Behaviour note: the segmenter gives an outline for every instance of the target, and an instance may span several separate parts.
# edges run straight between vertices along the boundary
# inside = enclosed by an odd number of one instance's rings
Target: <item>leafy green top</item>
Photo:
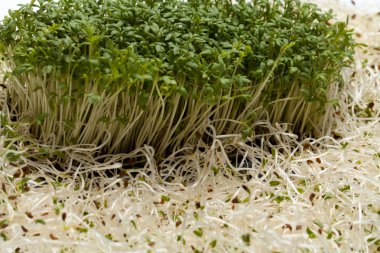
[[[344,22],[331,23],[332,12],[323,13],[314,5],[301,3],[297,0],[253,0],[250,4],[243,1],[233,4],[226,0],[190,0],[186,2],[178,0],[153,1],[121,0],[61,0],[57,2],[52,0],[32,0],[30,4],[24,5],[18,10],[10,11],[0,27],[0,52],[14,60],[15,64],[12,74],[17,75],[30,71],[41,73],[65,80],[68,76],[75,80],[79,90],[83,81],[98,80],[102,89],[110,90],[126,86],[132,87],[135,82],[143,82],[148,89],[154,80],[158,80],[161,93],[166,96],[178,92],[185,96],[192,95],[197,98],[213,102],[223,96],[251,96],[246,88],[259,84],[270,71],[282,47],[294,41],[295,45],[287,50],[280,59],[269,86],[265,90],[266,100],[270,101],[277,98],[278,91],[283,91],[285,97],[291,86],[297,83],[301,86],[304,98],[308,101],[317,101],[325,105],[327,85],[337,78],[337,72],[350,62],[355,44]]]

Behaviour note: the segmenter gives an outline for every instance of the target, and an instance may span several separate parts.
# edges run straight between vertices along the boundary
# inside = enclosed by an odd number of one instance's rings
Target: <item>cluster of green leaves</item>
[[[309,103],[318,103],[322,109],[328,101],[328,89],[330,84],[338,79],[340,69],[350,63],[355,45],[350,32],[346,28],[346,23],[338,22],[332,24],[332,12],[323,13],[313,4],[302,4],[297,0],[254,0],[249,3],[243,0],[233,4],[228,0],[164,0],[158,1],[116,0],[112,1],[102,0],[32,0],[30,4],[24,5],[18,10],[10,11],[0,27],[0,50],[5,60],[14,62],[10,76],[23,77],[33,75],[46,77],[45,88],[51,91],[48,95],[57,100],[58,104],[85,97],[92,103],[99,102],[102,92],[110,93],[123,90],[130,96],[138,95],[138,105],[145,110],[150,97],[171,97],[179,93],[183,101],[190,100],[204,101],[213,107],[223,99],[236,100],[234,115],[238,115],[250,101],[265,80],[266,84],[260,95],[260,103],[265,106],[276,100],[288,98],[293,86],[300,87],[299,99]],[[56,90],[57,82],[63,91],[58,95]],[[47,117],[47,112],[40,111],[38,115]],[[280,55],[281,49],[294,45]],[[88,88],[96,83],[96,90]]]
[[[190,91],[218,100],[221,94],[230,95],[232,86],[234,92],[245,93],[245,87],[259,82],[271,68],[282,47],[290,42],[297,43],[281,59],[274,75],[283,85],[267,88],[268,95],[282,88],[285,94],[296,78],[310,86],[303,89],[307,99],[326,101],[325,93],[327,86],[336,73],[336,69],[346,65],[352,54],[353,43],[344,23],[328,24],[332,17],[332,12],[322,13],[313,5],[303,5],[298,1],[277,1],[257,0],[250,4],[243,1],[233,4],[228,1],[195,1],[182,2],[177,0],[163,1],[81,1],[34,1],[18,10],[10,12],[10,17],[6,17],[1,28],[1,39],[4,45],[13,46],[13,57],[17,66],[12,73],[17,74],[38,69],[56,75],[69,75],[76,79],[100,78],[105,89],[121,82],[131,84],[137,79],[150,81],[158,75],[162,81],[162,92],[167,93],[178,91],[184,94]],[[188,87],[176,87],[177,80],[185,81]]]

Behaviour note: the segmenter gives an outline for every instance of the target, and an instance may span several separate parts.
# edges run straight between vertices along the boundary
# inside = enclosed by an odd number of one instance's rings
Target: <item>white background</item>
[[[0,0],[0,20],[2,20],[4,16],[8,13],[8,9],[13,9],[18,8],[17,5],[20,4],[30,3],[30,0]],[[356,2],[356,7],[364,11],[376,12],[380,12],[380,0],[352,0]],[[338,1],[348,5],[351,6],[351,0],[328,0],[331,1]]]
[[[2,20],[4,16],[8,14],[8,9],[18,9],[18,4],[23,4],[30,3],[30,0],[0,0],[0,20]]]

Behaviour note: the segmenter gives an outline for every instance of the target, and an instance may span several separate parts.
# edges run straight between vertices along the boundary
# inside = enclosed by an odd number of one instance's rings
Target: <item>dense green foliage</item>
[[[340,79],[339,71],[350,62],[355,45],[345,23],[337,22],[332,24],[332,12],[324,13],[315,6],[292,0],[253,0],[251,4],[244,1],[233,4],[226,0],[188,1],[85,0],[33,1],[15,11],[11,11],[0,27],[0,52],[11,69],[9,83],[9,101],[20,114],[20,119],[31,121],[34,134],[45,141],[53,137],[55,144],[84,143],[100,143],[106,128],[111,132],[111,141],[106,148],[110,150],[129,150],[144,144],[154,145],[160,154],[167,148],[179,148],[185,141],[196,142],[196,132],[202,135],[208,123],[213,124],[219,133],[243,132],[249,134],[253,122],[267,115],[274,122],[288,122],[299,132],[319,130],[318,122],[329,100],[329,91],[332,84]],[[22,87],[26,83],[26,92]]]

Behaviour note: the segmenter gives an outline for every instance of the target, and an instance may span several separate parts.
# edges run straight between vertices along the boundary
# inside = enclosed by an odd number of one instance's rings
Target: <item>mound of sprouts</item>
[[[34,0],[9,14],[0,25],[0,52],[9,71],[6,76],[7,102],[18,121],[30,124],[31,132],[38,140],[51,145],[89,144],[98,145],[103,143],[102,150],[109,153],[128,152],[145,145],[153,146],[157,155],[162,156],[186,146],[209,141],[206,132],[208,126],[212,126],[218,134],[240,134],[245,138],[254,134],[253,124],[262,119],[268,119],[273,123],[289,123],[288,130],[298,133],[324,134],[331,124],[326,112],[334,103],[333,97],[341,82],[340,70],[351,62],[355,44],[345,22],[332,22],[332,12],[323,12],[313,4],[302,4],[297,0],[255,0],[251,2],[241,1],[234,4],[227,0],[215,1],[181,0],[151,1],[118,0],[112,1],[77,0],[71,1]]]

